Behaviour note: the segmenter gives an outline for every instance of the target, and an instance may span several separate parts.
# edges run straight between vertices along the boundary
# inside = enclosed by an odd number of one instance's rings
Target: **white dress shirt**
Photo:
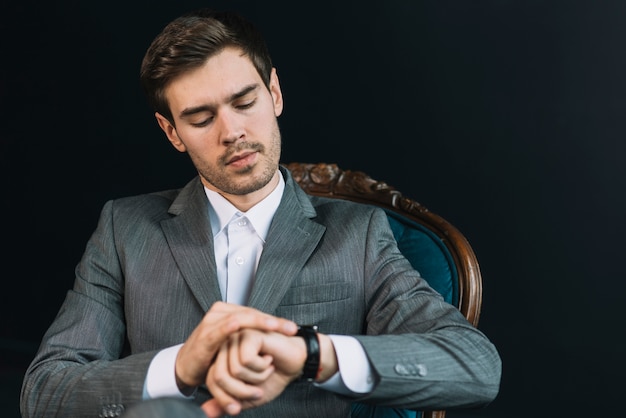
[[[264,199],[246,212],[241,212],[219,193],[204,188],[210,203],[208,215],[214,240],[215,256],[219,285],[224,301],[242,305],[246,304],[253,285],[260,256],[274,215],[280,203],[285,185],[283,178],[280,174],[278,186]],[[329,335],[335,348],[339,368],[339,372],[325,382],[316,385],[328,390],[347,395],[363,394],[372,390],[374,383],[372,371],[361,344],[354,337],[335,335]],[[187,397],[178,390],[175,378],[175,361],[181,344],[163,350],[154,357],[148,370],[144,387],[144,399],[166,396]]]

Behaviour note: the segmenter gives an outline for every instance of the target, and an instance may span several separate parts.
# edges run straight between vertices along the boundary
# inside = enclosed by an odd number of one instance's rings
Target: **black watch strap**
[[[302,374],[300,378],[301,380],[305,380],[310,382],[315,380],[316,376],[317,376],[320,364],[320,347],[317,333],[318,325],[299,325],[297,335],[304,339],[307,349],[307,357],[305,361]]]

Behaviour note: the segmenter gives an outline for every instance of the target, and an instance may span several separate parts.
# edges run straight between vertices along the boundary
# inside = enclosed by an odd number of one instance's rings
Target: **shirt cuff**
[[[371,392],[375,385],[375,380],[370,363],[361,344],[354,337],[342,335],[329,335],[333,343],[338,361],[338,372],[326,381],[322,383],[316,383],[315,385],[323,389],[346,395],[362,395]]]
[[[184,399],[189,399],[194,397],[184,395],[178,388],[176,383],[175,368],[176,357],[183,344],[179,344],[165,349],[156,354],[149,366],[144,385],[143,398],[148,399],[163,397],[176,397]]]

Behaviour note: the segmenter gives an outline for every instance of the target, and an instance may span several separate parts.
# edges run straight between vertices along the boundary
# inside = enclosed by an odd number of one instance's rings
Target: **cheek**
[[[264,132],[268,132],[272,130],[276,120],[277,116],[274,112],[274,108],[268,107],[262,112],[257,113],[250,121],[250,125],[249,126],[256,130],[263,130]]]
[[[184,127],[186,128],[178,130],[179,136],[182,142],[189,148],[197,148],[207,144],[211,143],[212,137],[210,133],[208,128],[204,128],[200,129],[187,126]]]
[[[198,140],[191,141],[191,143],[187,145],[188,151],[196,154],[205,155],[209,155],[212,151],[216,149],[216,147],[212,146],[209,141],[205,141],[195,138]]]

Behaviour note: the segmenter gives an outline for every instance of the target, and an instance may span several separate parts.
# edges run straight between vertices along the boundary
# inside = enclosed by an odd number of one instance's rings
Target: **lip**
[[[254,159],[258,151],[249,151],[243,153],[232,156],[227,162],[226,165],[239,166],[250,164]]]

